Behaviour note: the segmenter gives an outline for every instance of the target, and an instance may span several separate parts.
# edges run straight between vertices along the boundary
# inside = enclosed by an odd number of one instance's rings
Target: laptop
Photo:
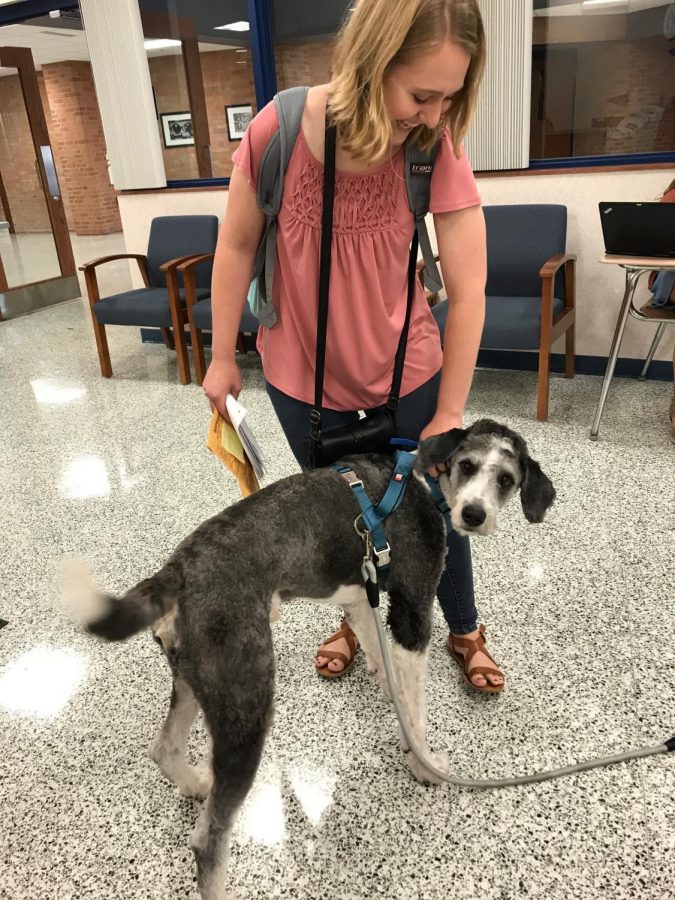
[[[675,203],[641,202],[600,202],[599,208],[606,254],[622,256],[640,257],[675,258]]]

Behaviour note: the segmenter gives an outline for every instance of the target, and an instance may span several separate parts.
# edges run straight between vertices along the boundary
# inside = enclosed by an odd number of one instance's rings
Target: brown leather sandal
[[[326,639],[317,652],[316,659],[320,656],[328,660],[339,659],[343,664],[344,668],[338,672],[334,672],[328,669],[328,663],[325,666],[319,667],[315,658],[316,671],[319,675],[325,678],[332,679],[340,677],[346,673],[352,666],[359,646],[357,637],[345,619],[343,619],[339,628],[336,632]],[[338,651],[326,650],[324,646],[340,639],[344,639],[348,644],[350,651],[350,658]]]
[[[450,633],[446,642],[447,651],[458,663],[462,669],[466,684],[478,691],[488,693],[497,693],[502,691],[504,687],[504,682],[499,685],[492,685],[486,680],[486,686],[477,685],[470,680],[472,675],[481,674],[485,676],[490,674],[499,676],[503,678],[503,672],[497,666],[487,649],[485,639],[486,627],[481,624],[479,628],[479,635],[474,638],[458,638]],[[494,663],[496,667],[480,666],[471,667],[471,661],[478,652],[482,652]],[[455,650],[455,646],[469,648],[465,656]]]

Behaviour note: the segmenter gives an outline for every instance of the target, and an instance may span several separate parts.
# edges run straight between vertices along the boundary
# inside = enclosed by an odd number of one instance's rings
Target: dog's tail
[[[62,604],[90,633],[111,641],[123,640],[148,627],[168,611],[175,602],[180,584],[180,576],[176,569],[176,565],[169,562],[153,576],[140,582],[119,598],[105,593],[98,588],[86,563],[80,560],[71,560],[63,566],[58,579]]]

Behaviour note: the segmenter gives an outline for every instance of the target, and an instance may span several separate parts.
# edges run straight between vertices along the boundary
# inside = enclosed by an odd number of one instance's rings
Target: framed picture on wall
[[[194,138],[192,118],[190,112],[174,112],[160,114],[164,144],[167,149],[183,146],[190,146],[194,145]]]
[[[236,141],[242,139],[250,122],[253,117],[253,110],[251,104],[243,104],[241,105],[229,105],[225,106],[226,118],[227,118],[228,136],[230,141]]]

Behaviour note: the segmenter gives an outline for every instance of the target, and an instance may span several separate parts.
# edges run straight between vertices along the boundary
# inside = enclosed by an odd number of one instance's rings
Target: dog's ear
[[[539,523],[543,521],[545,513],[553,503],[556,496],[556,492],[551,481],[543,472],[539,464],[528,456],[525,465],[525,471],[520,491],[520,497],[524,515],[530,523]]]
[[[420,442],[418,449],[418,456],[416,466],[417,471],[427,471],[428,469],[448,461],[468,433],[468,429],[456,429],[434,436]]]

